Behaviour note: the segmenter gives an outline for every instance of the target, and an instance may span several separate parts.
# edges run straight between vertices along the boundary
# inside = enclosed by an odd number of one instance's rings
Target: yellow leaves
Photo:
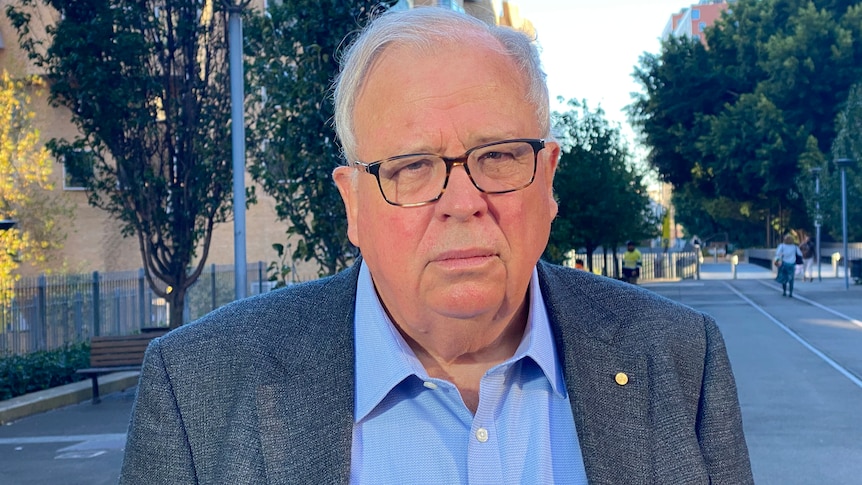
[[[7,299],[14,281],[14,272],[23,259],[38,261],[43,257],[43,250],[51,244],[27,229],[33,225],[29,219],[32,207],[41,205],[47,192],[53,188],[50,178],[52,171],[52,160],[49,152],[40,141],[40,133],[30,126],[35,115],[29,107],[30,99],[28,92],[42,83],[36,78],[13,80],[5,70],[0,76],[0,219],[14,219],[20,221],[15,227],[4,231],[0,230],[0,301]]]
[[[12,228],[5,231],[0,230],[0,303],[9,302],[13,294],[14,287],[14,283],[19,276],[13,273],[18,266],[19,262],[18,255],[27,250],[31,242],[28,235],[16,229]]]

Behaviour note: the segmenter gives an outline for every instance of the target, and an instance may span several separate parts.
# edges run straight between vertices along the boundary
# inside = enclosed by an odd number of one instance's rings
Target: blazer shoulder
[[[677,337],[681,334],[699,334],[701,340],[708,326],[714,325],[714,320],[708,315],[655,293],[645,288],[583,271],[540,262],[538,269],[545,303],[551,318],[567,330],[582,332],[608,342],[633,336],[647,338]]]
[[[167,350],[203,346],[211,348],[219,346],[236,346],[245,344],[268,345],[288,339],[295,345],[310,344],[314,347],[336,335],[351,332],[355,301],[355,292],[358,275],[358,264],[334,276],[281,288],[270,292],[229,303],[159,338],[162,348]]]

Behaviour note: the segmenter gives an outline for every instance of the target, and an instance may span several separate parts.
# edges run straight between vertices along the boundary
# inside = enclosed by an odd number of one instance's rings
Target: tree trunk
[[[184,322],[184,308],[185,290],[175,290],[169,294],[170,311],[169,314],[169,325],[171,329],[179,328]]]

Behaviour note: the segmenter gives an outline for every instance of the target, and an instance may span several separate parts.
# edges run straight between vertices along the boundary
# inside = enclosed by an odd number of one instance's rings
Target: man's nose
[[[464,216],[470,216],[482,211],[486,207],[486,203],[484,195],[473,183],[463,163],[455,163],[451,168],[447,185],[443,194],[437,203],[440,209],[448,215],[457,217]]]

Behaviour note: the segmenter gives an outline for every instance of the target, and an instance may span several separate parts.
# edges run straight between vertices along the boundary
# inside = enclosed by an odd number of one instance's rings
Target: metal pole
[[[815,176],[815,190],[816,210],[815,217],[816,239],[816,244],[815,252],[817,260],[817,267],[818,281],[822,282],[821,267],[820,245],[821,239],[821,225],[822,225],[819,200],[820,186],[819,174],[821,169],[819,168],[813,169]]]
[[[234,220],[235,294],[236,300],[246,297],[247,276],[246,265],[245,179],[245,135],[243,109],[244,92],[243,85],[242,43],[242,28],[241,17],[242,5],[231,5],[229,9],[229,51],[232,139],[233,200]]]
[[[820,213],[819,195],[820,193],[820,183],[819,176],[822,169],[819,167],[812,167],[809,171],[813,174],[815,181],[815,215],[814,220],[816,232],[815,233],[815,255],[817,263],[817,267],[818,281],[822,281],[820,243],[820,238],[822,221],[822,217]]]
[[[845,289],[849,291],[849,259],[847,235],[847,211],[846,168],[851,165],[855,164],[855,160],[847,158],[834,159],[834,164],[841,169],[841,188],[842,210],[843,257],[844,261],[845,283]]]
[[[841,185],[842,189],[841,193],[842,203],[842,227],[843,249],[843,254],[845,285],[845,289],[849,290],[849,279],[848,262],[849,258],[847,236],[847,212],[846,189],[846,170],[842,165],[841,170]]]

